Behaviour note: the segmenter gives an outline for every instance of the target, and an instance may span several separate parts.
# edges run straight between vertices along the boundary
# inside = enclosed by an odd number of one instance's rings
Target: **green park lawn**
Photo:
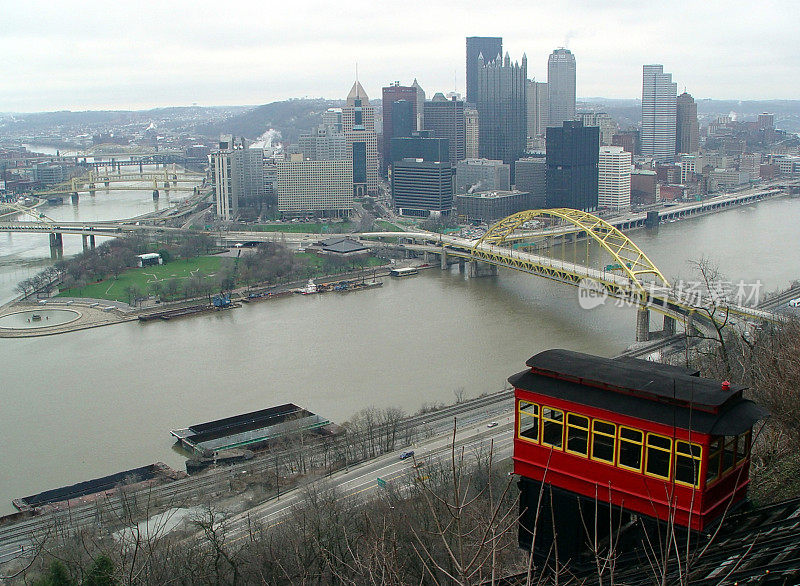
[[[383,220],[375,220],[374,225],[376,231],[397,232],[405,231],[404,229],[398,226],[393,223]]]
[[[147,293],[149,284],[157,280],[162,281],[173,279],[179,279],[184,280],[195,274],[210,276],[219,271],[222,258],[215,256],[205,256],[184,260],[176,260],[164,265],[128,269],[117,278],[110,278],[104,281],[89,284],[85,286],[60,291],[58,297],[84,297],[129,302],[128,288],[133,285],[137,287],[143,294]]]

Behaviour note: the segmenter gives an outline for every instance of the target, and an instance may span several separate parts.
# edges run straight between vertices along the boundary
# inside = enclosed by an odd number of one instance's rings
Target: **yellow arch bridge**
[[[658,268],[630,238],[606,221],[592,214],[567,208],[524,211],[500,220],[478,239],[424,232],[370,233],[363,236],[402,238],[404,247],[412,251],[440,254],[443,269],[448,266],[449,258],[470,262],[470,274],[477,276],[483,271],[495,272],[498,266],[539,276],[578,287],[581,306],[588,307],[599,305],[608,296],[638,305],[637,341],[647,340],[649,333],[649,309],[665,314],[665,331],[674,333],[675,318],[708,322],[726,320],[735,314],[758,322],[778,320],[772,313],[730,303],[724,300],[719,291],[712,291],[704,299],[698,294],[689,295],[671,285]]]

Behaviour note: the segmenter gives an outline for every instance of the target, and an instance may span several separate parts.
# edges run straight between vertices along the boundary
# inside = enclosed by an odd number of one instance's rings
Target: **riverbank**
[[[121,302],[90,298],[53,297],[43,300],[33,301],[19,298],[0,307],[0,319],[17,313],[36,310],[45,311],[49,309],[60,310],[69,309],[79,314],[78,318],[67,323],[20,328],[0,327],[0,338],[20,338],[48,336],[139,320],[161,319],[161,314],[167,317],[187,317],[216,310],[206,297],[193,298],[169,303],[149,303],[144,306],[134,307]],[[369,289],[378,286],[366,281],[388,277],[392,267],[388,265],[374,269],[363,269],[346,273],[326,276],[315,280],[320,289],[318,293],[332,291],[344,293]],[[230,294],[231,309],[256,301],[260,302],[282,298],[300,290],[307,285],[307,281],[297,280],[278,287],[263,285],[238,288]],[[433,268],[428,265],[421,265],[417,268]]]

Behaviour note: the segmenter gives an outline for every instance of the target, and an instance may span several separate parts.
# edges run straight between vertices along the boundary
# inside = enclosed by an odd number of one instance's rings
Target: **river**
[[[44,338],[0,339],[0,371],[2,375],[0,513],[11,512],[10,499],[161,460],[181,469],[185,458],[173,449],[169,430],[291,401],[340,423],[364,406],[398,406],[410,413],[429,403],[451,403],[462,390],[465,397],[499,389],[510,374],[522,370],[526,359],[545,348],[560,347],[610,356],[624,350],[634,339],[635,310],[610,304],[588,311],[580,308],[574,288],[503,269],[493,278],[469,279],[454,267],[451,271],[427,270],[412,278],[385,281],[384,287],[360,292],[291,297],[166,323],[128,323]],[[709,257],[730,281],[762,282],[762,292],[782,288],[800,276],[797,260],[800,236],[793,220],[800,214],[800,198],[783,198],[662,226],[656,231],[635,231],[631,236],[670,279],[694,279],[688,260]],[[0,276],[6,300],[18,274],[49,263],[48,239],[40,234],[0,238]],[[83,195],[76,211],[67,204],[53,213],[73,213],[80,220],[120,217],[120,208],[148,211],[154,206],[148,192],[133,192],[128,196],[96,195],[94,212]],[[66,254],[79,251],[80,238],[64,236]],[[22,258],[25,268],[8,270]]]

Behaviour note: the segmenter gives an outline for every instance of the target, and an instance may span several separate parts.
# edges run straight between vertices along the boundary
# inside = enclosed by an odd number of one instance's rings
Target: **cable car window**
[[[519,437],[530,440],[535,442],[539,442],[539,409],[538,405],[523,401],[519,401]]]
[[[646,474],[656,476],[665,479],[669,479],[671,464],[671,455],[672,440],[666,437],[654,434],[648,433],[647,438]]]
[[[706,477],[706,485],[710,484],[718,478],[720,473],[720,467],[722,448],[722,438],[718,437],[711,442],[709,448],[709,452],[708,465]]]
[[[733,468],[735,461],[735,457],[737,440],[737,436],[726,436],[724,439],[724,448],[722,454],[722,474]]]
[[[747,431],[743,436],[739,436],[739,440],[737,444],[736,461],[738,463],[746,459],[749,455],[750,450],[751,432]]]
[[[556,448],[561,449],[563,445],[563,429],[564,415],[563,411],[547,407],[542,407],[542,444],[548,445]]]
[[[619,456],[618,463],[621,467],[640,472],[642,468],[643,433],[641,431],[624,427],[620,427],[619,440]]]
[[[675,481],[686,484],[699,488],[699,474],[702,450],[701,446],[682,441],[677,441],[675,453]]]
[[[573,453],[586,457],[588,456],[589,428],[589,422],[588,418],[580,415],[569,413],[567,416],[567,443],[566,447],[567,451]]]
[[[615,447],[616,425],[598,420],[594,420],[592,424],[592,459],[603,461],[612,464],[614,463]]]

